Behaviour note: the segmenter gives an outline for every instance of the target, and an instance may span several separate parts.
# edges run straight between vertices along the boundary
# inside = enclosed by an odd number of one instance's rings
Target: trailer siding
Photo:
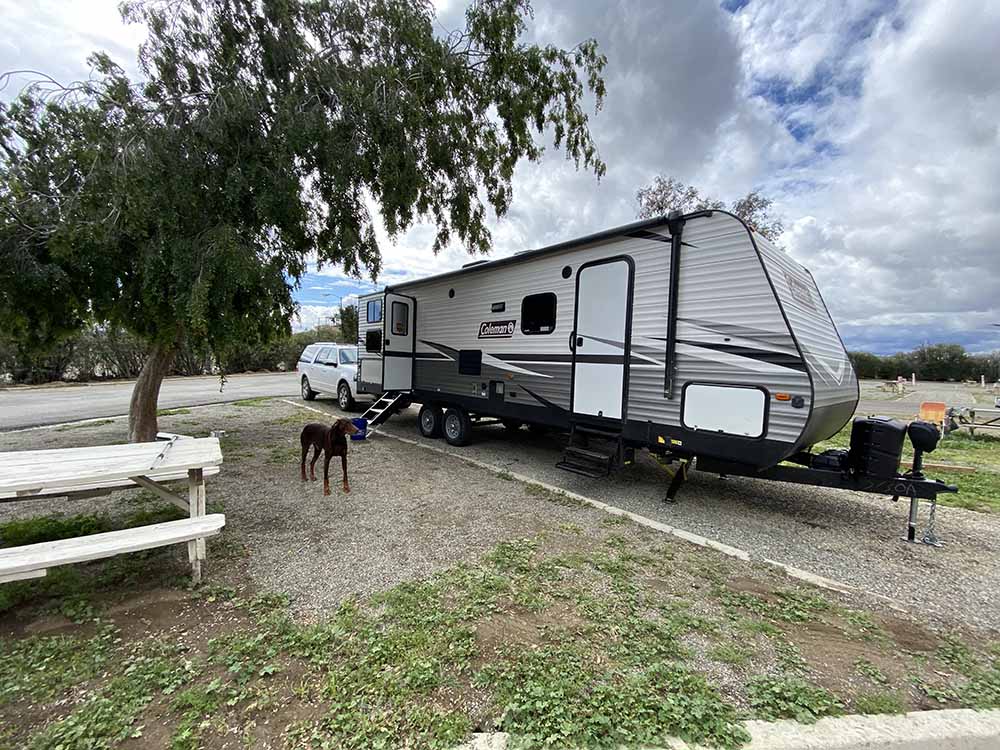
[[[799,447],[806,447],[829,437],[838,432],[853,414],[859,397],[857,378],[842,342],[817,286],[809,271],[765,239],[755,234],[756,243],[782,308],[789,321],[799,346],[812,374],[814,399],[811,418],[799,441]]]
[[[690,214],[683,225],[679,275],[674,389],[668,398],[666,387],[671,248],[669,222],[644,222],[544,250],[391,287],[391,291],[416,298],[414,389],[421,399],[460,403],[469,410],[549,424],[567,425],[571,420],[572,350],[577,272],[584,263],[620,256],[630,257],[634,267],[625,428],[631,439],[652,440],[663,433],[709,455],[771,466],[818,435],[837,431],[850,416],[857,401],[857,383],[837,333],[809,273],[767,242],[754,237],[741,220],[725,212]],[[760,388],[766,392],[767,415],[764,435],[759,440],[685,428],[682,419],[685,385],[707,383]],[[526,296],[545,292],[556,294],[556,318],[552,333],[528,335],[522,331],[522,301]],[[383,324],[367,322],[366,300],[380,295],[362,296],[359,306],[359,344],[364,357],[365,331]],[[481,324],[516,322],[512,335],[481,335]],[[459,371],[462,351],[483,356],[479,373]],[[812,309],[801,299],[815,298]],[[829,379],[831,369],[841,377]]]
[[[751,386],[767,384],[769,413],[765,436],[769,439],[794,443],[805,425],[812,395],[807,374],[802,370],[797,349],[770,288],[745,226],[736,218],[722,212],[688,221],[683,228],[679,286],[676,387],[673,399],[662,398],[663,382],[659,382],[659,398],[650,398],[630,406],[630,417],[680,426],[683,388],[688,382],[707,382]],[[773,397],[779,390],[804,397],[803,408],[794,408],[790,402],[775,401]],[[639,392],[652,394],[651,382]]]

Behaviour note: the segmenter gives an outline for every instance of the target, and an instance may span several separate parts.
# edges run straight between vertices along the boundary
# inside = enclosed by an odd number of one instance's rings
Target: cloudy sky
[[[781,241],[789,253],[812,270],[849,348],[886,353],[929,342],[954,341],[978,351],[1000,348],[1000,266],[1000,66],[995,63],[1000,30],[1000,4],[994,0],[798,0],[676,0],[670,3],[617,0],[536,0],[531,39],[566,46],[594,36],[608,58],[606,106],[591,121],[608,173],[600,183],[550,148],[541,164],[523,166],[515,177],[515,200],[507,217],[493,223],[494,258],[632,221],[636,213],[635,191],[658,174],[672,175],[726,201],[758,188],[774,198],[788,230]],[[105,49],[123,64],[132,61],[143,30],[121,25],[114,2],[50,2],[39,0],[0,0],[0,71],[31,67],[67,80],[87,75],[83,60],[91,50]],[[457,247],[433,256],[431,227],[418,226],[393,242],[385,241],[383,284],[458,267],[470,259]],[[328,267],[306,275],[297,294],[302,307],[300,325],[312,325],[360,290],[371,289]],[[465,0],[436,2],[442,30],[461,26]]]

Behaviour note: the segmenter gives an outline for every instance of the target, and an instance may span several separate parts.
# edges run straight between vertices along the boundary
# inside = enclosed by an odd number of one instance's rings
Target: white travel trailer
[[[474,420],[495,419],[514,429],[523,424],[572,432],[560,467],[586,474],[602,474],[629,460],[634,448],[645,448],[685,462],[697,456],[699,469],[762,476],[789,458],[809,466],[813,459],[803,460],[812,445],[837,433],[853,415],[859,396],[857,377],[811,273],[728,212],[715,210],[651,219],[498,260],[473,262],[459,270],[397,285],[359,299],[359,391],[386,394],[367,416],[377,424],[406,402],[422,403],[419,425],[425,436],[442,436],[455,445],[467,442]],[[580,435],[603,438],[605,449],[578,445]]]

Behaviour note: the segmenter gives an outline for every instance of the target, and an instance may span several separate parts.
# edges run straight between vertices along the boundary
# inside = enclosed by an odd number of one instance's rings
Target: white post
[[[203,468],[189,469],[188,475],[189,493],[189,511],[192,518],[204,516],[206,512],[205,486],[204,482]],[[188,550],[189,560],[192,565],[192,580],[195,585],[200,584],[202,574],[201,563],[206,557],[206,550],[204,537],[188,542]]]
[[[985,375],[981,373],[981,386],[984,390],[986,388],[985,379]]]
[[[916,377],[915,373],[911,373],[911,382],[914,387],[915,387],[916,383]]]

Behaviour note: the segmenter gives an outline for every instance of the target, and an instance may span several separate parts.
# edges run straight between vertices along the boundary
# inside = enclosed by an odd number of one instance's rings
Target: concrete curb
[[[744,723],[752,739],[742,750],[996,750],[1000,745],[1000,710],[976,711],[969,709],[958,709],[907,713],[903,715],[862,716],[858,715],[822,719],[813,725],[804,725],[788,720],[774,722],[750,721]],[[472,739],[454,750],[507,750],[511,736],[505,733],[483,733],[473,735]],[[673,738],[667,741],[664,750],[702,750],[702,746],[695,746]]]
[[[415,440],[379,431],[376,435],[382,436],[456,459],[497,474],[501,474],[525,483],[532,484],[576,500],[612,515],[623,516],[641,525],[673,536],[698,546],[712,549],[734,558],[749,562],[756,561],[781,570],[790,577],[818,587],[842,593],[864,593],[875,598],[900,611],[906,610],[897,600],[867,592],[859,592],[856,588],[844,583],[764,557],[755,556],[749,551],[645,517],[516,472]],[[279,399],[285,403],[328,416],[328,412],[287,399]]]

